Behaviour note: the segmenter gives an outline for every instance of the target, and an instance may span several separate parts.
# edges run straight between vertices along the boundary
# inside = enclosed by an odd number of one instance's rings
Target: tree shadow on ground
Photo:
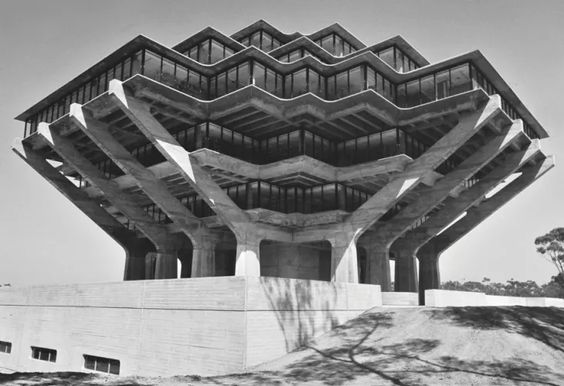
[[[535,339],[556,350],[564,352],[564,309],[552,307],[529,307],[514,306],[510,307],[450,307],[442,309],[429,310],[432,319],[440,319],[456,323],[457,325],[485,330],[501,329]]]
[[[242,374],[231,378],[238,384],[269,384],[319,382],[330,385],[343,385],[355,381],[370,384],[416,385],[427,384],[460,384],[458,381],[472,379],[472,384],[504,384],[529,383],[549,385],[557,385],[564,381],[561,374],[556,374],[552,368],[527,360],[516,358],[500,361],[462,360],[454,356],[433,357],[430,353],[441,345],[441,341],[437,339],[409,339],[398,344],[384,345],[381,330],[390,327],[395,323],[391,313],[368,312],[356,319],[338,327],[330,333],[331,337],[325,343],[308,345],[302,352],[303,355],[279,371]],[[513,326],[514,315],[510,312],[497,315],[494,311],[494,315],[482,314],[491,321],[482,323],[503,327],[505,314],[511,319],[506,322]],[[555,316],[540,310],[539,314],[552,320]],[[526,323],[527,329],[533,329],[538,336],[541,332]],[[460,319],[453,321],[464,323],[464,316],[460,314]],[[221,383],[222,377],[217,377],[216,382]]]
[[[10,374],[0,374],[0,385],[22,385],[45,386],[64,386],[87,385],[98,384],[93,382],[100,377],[95,374],[88,373],[74,372],[35,373],[29,373],[17,372]],[[124,383],[121,385],[139,385],[136,383]]]

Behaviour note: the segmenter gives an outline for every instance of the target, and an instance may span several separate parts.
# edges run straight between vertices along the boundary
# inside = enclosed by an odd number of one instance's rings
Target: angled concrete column
[[[520,170],[522,174],[495,194],[468,210],[465,216],[450,226],[442,233],[434,238],[434,240],[439,240],[444,247],[440,250],[442,252],[469,232],[476,226],[495,212],[528,186],[543,175],[554,166],[554,160],[552,156],[549,156],[530,166],[528,165]]]
[[[69,118],[72,124],[84,133],[121,169],[127,174],[132,177],[135,182],[152,201],[164,211],[169,218],[189,237],[199,228],[203,226],[202,221],[192,214],[168,189],[165,183],[153,174],[148,168],[144,166],[112,135],[110,126],[93,118],[91,114],[80,105],[75,103],[70,106]]]
[[[111,237],[121,245],[124,246],[124,241],[134,235],[134,232],[128,230],[100,205],[96,200],[89,197],[88,194],[76,186],[29,146],[23,143],[21,139],[16,139],[13,144],[12,150],[30,166],[76,206],[80,210],[100,227]]]
[[[236,263],[235,264],[235,276],[251,276],[256,277],[260,276],[260,245],[261,239],[254,235],[242,234],[244,235],[237,235]]]
[[[470,138],[501,112],[501,101],[498,95],[491,97],[486,104],[476,111],[462,115],[456,126],[440,139],[423,154],[407,166],[405,170],[387,184],[356,210],[351,215],[348,221],[352,226],[357,227],[363,232],[373,224],[404,196],[427,178],[434,173],[434,169],[466,143]]]
[[[382,291],[386,292],[390,290],[391,280],[389,255],[386,247],[382,247],[374,244],[366,246],[367,256],[367,283],[380,285]]]
[[[341,282],[358,283],[358,263],[357,256],[356,237],[355,233],[343,231],[343,233],[334,237],[329,239],[331,246],[331,280],[337,282]]]
[[[143,210],[143,208],[136,204],[136,197],[121,190],[115,182],[106,178],[88,159],[77,150],[69,139],[63,137],[45,123],[39,123],[37,132],[44,142],[56,152],[75,170],[99,189],[104,192],[106,199],[110,202],[131,220],[138,229],[156,245],[167,245],[170,238],[166,227],[158,223]]]
[[[126,258],[124,276],[124,280],[142,280],[147,278],[145,276],[146,272],[146,255],[155,250],[153,245],[147,238],[132,238],[123,244],[126,252]]]
[[[419,247],[424,244],[438,233],[445,227],[454,221],[469,208],[482,200],[483,196],[496,186],[499,182],[510,176],[510,175],[536,157],[541,154],[539,140],[533,140],[526,150],[514,152],[505,157],[502,164],[497,167],[468,189],[464,191],[455,199],[451,199],[447,200],[439,212],[430,217],[427,221],[419,227],[413,230],[409,231],[405,234],[406,239],[415,239],[420,241]]]

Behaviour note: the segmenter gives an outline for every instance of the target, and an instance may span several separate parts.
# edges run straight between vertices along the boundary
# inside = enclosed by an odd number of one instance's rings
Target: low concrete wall
[[[382,304],[389,306],[418,306],[419,304],[418,293],[406,292],[382,292]]]
[[[367,309],[382,304],[379,286],[274,278],[214,277],[205,278],[141,281],[94,284],[0,288],[0,340],[12,342],[12,354],[0,354],[0,368],[16,371],[84,371],[83,354],[121,360],[120,375],[220,374],[243,371],[250,366],[276,358],[298,347],[310,339],[359,314]],[[56,363],[31,359],[31,345],[58,350]]]
[[[485,293],[477,292],[456,291],[444,290],[425,290],[425,305],[432,307],[463,306],[519,306],[556,307],[564,307],[564,299],[550,298],[517,297],[486,295]]]

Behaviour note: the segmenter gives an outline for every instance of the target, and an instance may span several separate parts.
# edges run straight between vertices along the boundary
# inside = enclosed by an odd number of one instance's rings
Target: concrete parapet
[[[0,367],[15,371],[84,371],[84,354],[120,360],[120,375],[151,375],[193,374],[208,375],[244,371],[251,366],[274,359],[305,344],[314,337],[323,333],[371,308],[382,304],[380,287],[374,285],[263,277],[229,277],[158,280],[142,280],[111,283],[3,288],[0,292],[0,340],[12,342],[12,353],[0,356]],[[55,363],[31,359],[31,346],[43,347],[57,350],[57,359]]]
[[[542,307],[564,307],[564,299],[555,298],[529,297],[499,296],[489,295],[479,292],[453,291],[447,290],[434,290],[425,290],[425,305],[430,307],[469,306],[519,306]]]
[[[382,292],[382,304],[385,306],[419,306],[418,294],[411,292]]]

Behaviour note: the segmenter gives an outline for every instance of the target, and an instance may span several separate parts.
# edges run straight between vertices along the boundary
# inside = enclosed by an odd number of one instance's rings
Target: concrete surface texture
[[[215,277],[184,280],[133,281],[119,283],[3,288],[0,292],[0,341],[12,342],[11,354],[0,353],[0,369],[15,371],[85,371],[84,355],[120,360],[120,375],[222,374],[243,371],[254,365],[282,356],[372,307],[382,305],[379,286],[357,284],[275,278]],[[57,350],[56,362],[32,359],[31,346]]]

